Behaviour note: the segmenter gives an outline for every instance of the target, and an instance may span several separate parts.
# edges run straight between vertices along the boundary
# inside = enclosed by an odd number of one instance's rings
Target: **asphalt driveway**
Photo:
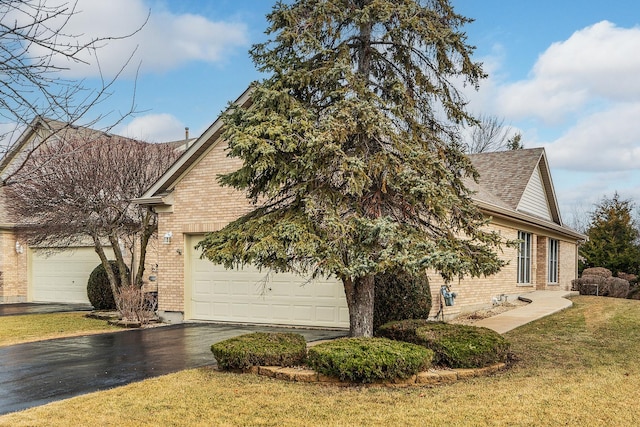
[[[85,311],[89,311],[92,310],[92,306],[88,304],[74,304],[52,303],[13,303],[11,304],[0,304],[0,316],[31,314],[53,313],[60,312]]]
[[[16,345],[0,349],[0,415],[99,390],[103,390],[141,380],[182,370],[216,364],[210,349],[211,344],[237,335],[258,331],[281,331],[302,333],[308,341],[333,338],[346,335],[345,331],[298,329],[257,326],[228,325],[203,323],[199,324],[184,324],[80,337],[57,339]]]

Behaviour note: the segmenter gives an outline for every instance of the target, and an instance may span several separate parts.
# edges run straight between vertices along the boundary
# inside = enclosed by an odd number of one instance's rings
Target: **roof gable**
[[[163,203],[162,196],[171,191],[182,178],[189,171],[216,145],[221,141],[223,122],[222,118],[218,117],[214,123],[199,137],[194,141],[176,161],[136,202],[143,204],[152,204]],[[250,95],[253,90],[250,86],[232,105],[244,108],[250,107]]]
[[[548,199],[545,189],[542,182],[541,173],[539,167],[537,167],[531,176],[516,209],[519,211],[526,212],[547,220],[553,221],[549,206]]]
[[[110,138],[113,136],[103,131],[46,118],[40,117],[36,117],[26,128],[0,162],[0,177],[3,181],[17,172],[22,166],[25,160],[44,143],[59,141],[63,141],[67,139],[78,138],[88,141],[96,140],[105,137]],[[136,141],[132,139],[118,136],[118,139]]]
[[[540,148],[507,151],[475,154],[469,156],[480,177],[477,186],[483,191],[476,191],[475,199],[497,206],[539,217],[562,226],[560,214],[547,160],[545,150]]]

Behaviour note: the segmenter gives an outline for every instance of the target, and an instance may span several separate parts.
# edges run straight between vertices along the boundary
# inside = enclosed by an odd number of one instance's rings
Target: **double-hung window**
[[[517,283],[526,284],[531,283],[531,266],[532,244],[532,234],[518,230],[518,240],[520,240],[518,255],[517,270]]]
[[[558,271],[559,249],[559,241],[555,239],[549,239],[548,254],[548,283],[558,283]]]

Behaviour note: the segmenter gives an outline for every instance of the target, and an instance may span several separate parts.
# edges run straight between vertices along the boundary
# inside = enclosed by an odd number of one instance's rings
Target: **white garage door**
[[[56,302],[79,303],[89,303],[86,290],[89,275],[100,262],[99,258],[92,247],[83,247],[70,249],[49,255],[46,249],[33,249],[31,261],[31,276],[32,296],[33,302]]]
[[[207,260],[200,259],[200,252],[192,249],[190,256],[190,296],[186,299],[192,311],[186,314],[193,319],[247,323],[261,323],[306,326],[337,327],[348,327],[349,320],[344,291],[342,284],[336,280],[315,279],[310,281],[292,274],[277,274],[262,272],[253,267],[246,266],[241,270],[228,270]],[[202,237],[191,237],[189,247],[193,248]]]

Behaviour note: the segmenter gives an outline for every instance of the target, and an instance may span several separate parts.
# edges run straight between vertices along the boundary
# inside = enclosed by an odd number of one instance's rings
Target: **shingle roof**
[[[477,192],[476,197],[480,200],[515,210],[533,173],[537,167],[544,152],[544,148],[534,148],[532,149],[525,149],[496,152],[473,154],[469,157],[480,176],[477,187],[481,189],[474,188]]]

